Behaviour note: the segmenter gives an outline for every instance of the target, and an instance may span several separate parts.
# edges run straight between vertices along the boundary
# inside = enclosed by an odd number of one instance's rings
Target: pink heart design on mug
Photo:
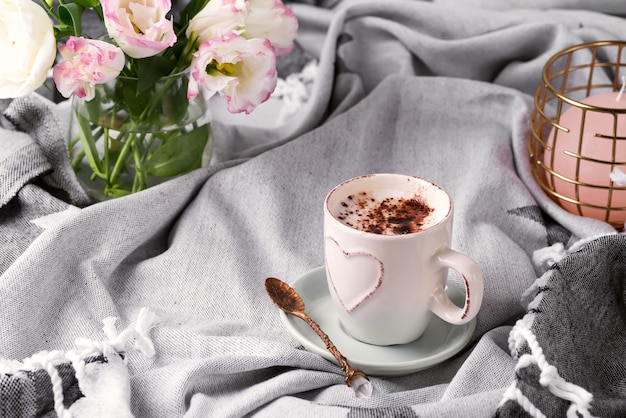
[[[342,249],[334,238],[327,236],[325,256],[328,274],[335,293],[346,311],[351,312],[373,295],[380,287],[383,281],[384,273],[383,263],[373,255],[365,252],[349,252]]]

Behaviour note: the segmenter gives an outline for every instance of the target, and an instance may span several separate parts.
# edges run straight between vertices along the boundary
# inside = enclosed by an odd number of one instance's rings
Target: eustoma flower
[[[216,38],[210,41],[202,43],[194,56],[191,66],[191,77],[189,81],[188,96],[190,100],[198,94],[200,86],[204,88],[208,98],[218,92],[227,102],[229,111],[233,113],[244,112],[248,114],[257,106],[268,99],[276,86],[276,61],[274,49],[267,39],[256,38],[248,40],[234,33],[231,33],[222,38]]]
[[[260,38],[268,39],[274,47],[277,55],[283,55],[289,53],[293,48],[293,42],[297,34],[298,26],[297,20],[293,13],[279,0],[211,0],[190,22],[186,33],[188,37],[197,36],[202,43],[217,37],[222,37],[233,31],[247,39]]]
[[[250,12],[247,16],[245,23],[245,30],[241,35],[247,38],[268,38],[276,50],[276,55],[284,55],[292,51],[298,28],[298,22],[292,11],[285,6],[280,0],[249,0],[250,4]]]
[[[200,42],[206,42],[218,37],[224,36],[232,32],[239,34],[245,23],[249,5],[246,0],[212,0],[195,16],[190,21],[186,33],[188,37],[197,36]]]
[[[0,98],[10,98],[23,96],[35,90],[43,84],[56,56],[56,42],[53,30],[53,26],[45,10],[30,0],[0,0],[0,56],[2,60],[0,67]]]
[[[105,83],[117,77],[125,64],[125,57],[122,51],[113,45],[103,41],[91,40],[80,37],[70,37],[64,46],[59,47],[59,51],[65,60],[53,68],[53,77],[58,90],[65,97],[69,97],[73,92],[77,97],[91,100],[94,96],[94,85]]]
[[[132,58],[143,58],[153,56],[171,46],[176,42],[176,35],[173,29],[173,22],[167,19],[166,14],[171,10],[171,2],[167,0],[101,0],[104,22],[110,37],[114,39],[125,53]]]

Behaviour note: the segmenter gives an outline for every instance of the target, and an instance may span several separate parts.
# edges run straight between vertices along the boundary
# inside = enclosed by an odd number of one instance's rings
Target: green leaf
[[[187,89],[188,85],[185,78],[182,85],[177,85],[176,88],[171,88],[166,91],[167,97],[164,97],[161,101],[161,111],[159,117],[164,125],[181,125],[181,124],[187,113],[189,106],[189,100],[187,97]],[[154,121],[154,123],[158,123],[158,121]]]
[[[100,125],[98,122],[102,116],[101,106],[96,97],[96,100],[91,100],[83,102],[83,108],[85,109],[88,120],[93,121],[97,124]]]
[[[128,189],[124,188],[117,184],[112,187],[105,187],[105,189],[104,193],[107,198],[117,198],[129,195],[133,192],[132,191]]]
[[[170,138],[155,151],[147,162],[146,169],[148,174],[158,177],[170,177],[184,174],[200,167],[202,162],[202,155],[207,143],[209,135],[209,125],[203,125],[191,131],[176,137]]]
[[[118,85],[121,89],[121,93],[124,99],[125,104],[128,108],[132,117],[136,118],[141,115],[148,105],[150,95],[145,94],[141,96],[137,94],[138,89],[137,85],[138,83],[137,79],[127,78],[118,78]]]
[[[74,28],[70,26],[64,25],[55,25],[53,28],[55,36],[55,39],[60,40],[66,37],[68,37],[74,35]]]
[[[138,77],[137,92],[138,95],[153,87],[156,82],[161,78],[169,74],[173,69],[175,62],[172,61],[159,55],[155,55],[147,58],[136,60],[137,72]]]
[[[181,25],[185,27],[190,20],[197,14],[208,4],[209,0],[191,0],[183,10],[181,13]]]
[[[103,169],[95,143],[95,139],[92,133],[91,127],[88,120],[77,111],[76,110],[75,116],[78,123],[80,140],[83,146],[83,149],[93,172],[102,177]]]
[[[58,14],[60,22],[66,26],[72,31],[72,35],[77,36],[81,36],[82,31],[81,20],[82,15],[85,9],[85,7],[75,3],[71,3],[67,4],[60,4],[58,7]]]
[[[72,0],[72,2],[82,6],[86,8],[89,8],[98,6],[100,3],[100,1],[98,0]]]

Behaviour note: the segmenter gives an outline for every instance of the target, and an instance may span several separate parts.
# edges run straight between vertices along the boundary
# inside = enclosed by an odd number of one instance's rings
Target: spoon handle
[[[304,312],[293,312],[292,314],[300,318],[306,322],[323,341],[328,351],[336,358],[345,374],[345,382],[349,387],[352,386],[353,380],[358,376],[369,380],[365,374],[365,373],[360,370],[350,366],[345,356],[343,356],[333,343],[328,335],[320,328],[318,324],[314,321]]]

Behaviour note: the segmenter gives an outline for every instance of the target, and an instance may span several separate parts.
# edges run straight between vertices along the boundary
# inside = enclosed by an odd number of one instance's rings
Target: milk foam
[[[363,191],[352,194],[340,201],[333,211],[334,217],[344,224],[358,230],[383,235],[402,235],[422,231],[435,225],[441,217],[437,213],[437,209],[430,205],[424,197],[416,194],[403,196],[397,191],[379,190]]]

